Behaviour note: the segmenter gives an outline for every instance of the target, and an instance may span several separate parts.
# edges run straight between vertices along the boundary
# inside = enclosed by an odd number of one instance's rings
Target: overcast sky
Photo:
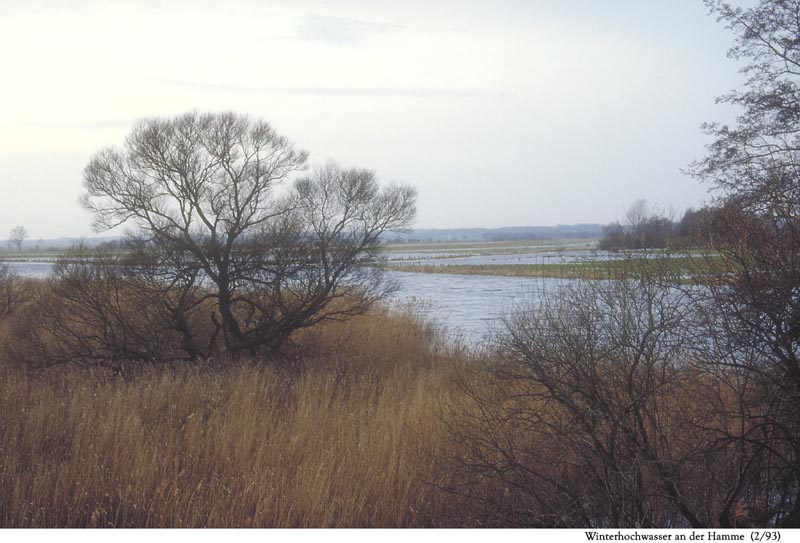
[[[704,121],[730,119],[731,113],[713,99],[740,83],[737,65],[725,57],[732,37],[707,11],[700,0],[656,0],[316,1],[0,0],[0,239],[16,224],[26,225],[32,238],[91,235],[88,214],[77,204],[82,191],[82,170],[96,150],[122,142],[136,118],[172,115],[190,111],[232,110],[263,118],[309,153],[311,166],[329,161],[375,170],[381,180],[404,180],[419,188],[418,227],[488,227],[610,221],[622,217],[622,209],[638,197],[681,212],[708,199],[707,189],[679,171],[704,153],[705,139],[698,126]]]

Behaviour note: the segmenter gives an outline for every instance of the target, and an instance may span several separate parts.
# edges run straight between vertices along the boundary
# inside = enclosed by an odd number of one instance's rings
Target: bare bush
[[[706,280],[705,288],[696,292],[697,304],[703,315],[701,332],[707,339],[697,358],[705,371],[723,378],[738,398],[738,411],[743,427],[718,437],[733,444],[742,454],[741,468],[736,477],[740,486],[720,520],[722,525],[731,525],[735,500],[739,500],[753,511],[763,511],[763,521],[788,526],[800,526],[800,283],[800,224],[796,220],[776,219],[729,204],[717,218],[717,246],[726,264],[723,271]]]
[[[635,279],[623,277],[608,281],[577,281],[510,317],[499,340],[497,359],[464,380],[465,400],[451,411],[452,437],[468,455],[444,460],[452,475],[447,490],[472,497],[483,511],[494,511],[497,525],[610,527],[701,526],[716,525],[721,512],[742,489],[735,475],[739,463],[735,450],[718,433],[735,433],[742,419],[731,415],[736,399],[721,383],[694,366],[696,346],[693,334],[693,307],[684,291],[668,286],[676,277],[654,277],[638,272]]]
[[[32,289],[29,283],[19,278],[4,265],[0,265],[0,319],[7,318],[16,312],[28,302],[32,295]]]
[[[156,267],[139,259],[132,268],[132,261],[101,250],[93,251],[80,246],[60,259],[54,267],[52,276],[33,298],[32,302],[12,324],[12,334],[15,340],[9,347],[12,360],[30,367],[43,367],[72,362],[81,365],[95,365],[108,367],[118,372],[124,371],[125,363],[134,361],[153,362],[162,360],[192,357],[196,354],[192,346],[187,346],[186,331],[182,324],[195,319],[191,311],[199,303],[192,289],[177,290],[174,286],[157,282],[153,277]],[[149,276],[131,273],[135,270],[147,269]]]
[[[733,124],[708,123],[705,131],[714,138],[706,157],[692,165],[692,174],[713,186],[724,212],[717,220],[716,246],[729,268],[712,282],[706,318],[714,347],[705,357],[707,371],[723,371],[737,376],[746,421],[743,430],[729,438],[750,455],[737,479],[748,484],[747,497],[758,508],[768,511],[764,518],[784,526],[800,526],[800,338],[800,175],[800,101],[800,2],[793,0],[762,0],[748,7],[738,7],[720,0],[709,0],[705,2],[736,36],[728,55],[743,62],[741,71],[747,75],[744,86],[719,99],[738,108],[740,113]]]

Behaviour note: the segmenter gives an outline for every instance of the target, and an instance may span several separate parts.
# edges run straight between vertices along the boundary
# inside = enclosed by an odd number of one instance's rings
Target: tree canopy
[[[110,147],[97,153],[85,169],[83,205],[91,212],[97,230],[127,224],[135,241],[149,256],[138,255],[152,277],[160,277],[160,284],[188,291],[197,286],[204,287],[202,298],[213,299],[214,307],[210,317],[228,351],[278,349],[293,331],[324,319],[361,313],[384,294],[388,286],[375,266],[379,261],[378,238],[383,231],[407,228],[415,216],[416,189],[400,183],[381,187],[373,171],[342,168],[332,163],[295,180],[289,187],[289,181],[305,168],[308,155],[263,121],[232,113],[189,113],[168,119],[152,118],[139,121],[121,147]],[[214,345],[193,345],[192,353],[208,353]]]

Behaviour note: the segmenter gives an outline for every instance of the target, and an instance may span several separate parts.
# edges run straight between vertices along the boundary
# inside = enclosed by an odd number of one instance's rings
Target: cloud
[[[297,28],[297,34],[299,38],[305,41],[317,42],[332,45],[344,45],[349,46],[362,45],[379,36],[391,33],[400,27],[386,23],[376,23],[347,18],[318,15],[307,15],[302,17]]]
[[[481,91],[466,89],[405,88],[355,87],[333,87],[299,86],[269,87],[236,85],[232,84],[199,82],[195,81],[164,79],[147,79],[148,82],[164,85],[196,89],[206,91],[228,93],[261,94],[286,94],[355,97],[397,97],[420,98],[475,98],[486,94]]]

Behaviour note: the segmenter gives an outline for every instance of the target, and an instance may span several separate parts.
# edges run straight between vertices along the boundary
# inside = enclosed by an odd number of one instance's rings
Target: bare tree
[[[698,359],[709,373],[735,383],[730,387],[740,399],[742,413],[746,415],[742,428],[723,436],[749,457],[738,477],[742,483],[740,490],[748,510],[769,512],[764,518],[785,526],[800,526],[800,297],[798,247],[800,243],[800,221],[780,221],[740,208],[731,201],[713,218],[714,242],[724,262],[710,277],[698,277],[703,287],[694,292],[697,307],[704,315],[704,327],[698,331],[708,339],[698,352]],[[732,525],[729,518],[721,525]],[[730,508],[725,514],[730,518]]]
[[[633,232],[638,231],[641,227],[652,215],[648,202],[644,198],[639,198],[632,203],[625,211],[626,222]]]
[[[603,235],[598,246],[602,249],[638,249],[667,248],[673,241],[673,230],[674,224],[672,218],[657,208],[651,208],[645,199],[636,199],[625,211],[625,225],[615,222],[611,223],[604,228]]]
[[[239,280],[255,288],[250,295],[236,297],[235,303],[248,322],[258,323],[242,329],[237,341],[248,348],[263,346],[275,351],[294,330],[312,325],[326,319],[338,319],[364,312],[393,288],[393,284],[385,281],[379,265],[381,256],[378,238],[383,231],[406,227],[415,215],[415,190],[406,186],[396,185],[380,188],[374,173],[367,170],[343,170],[334,164],[329,164],[310,175],[298,180],[286,200],[287,212],[267,225],[243,247],[243,265],[235,271]]]
[[[746,348],[732,352],[729,337],[695,290],[685,286],[667,260],[648,265],[633,259],[608,281],[578,280],[553,291],[546,291],[507,320],[497,342],[498,352],[483,366],[468,367],[460,385],[464,394],[455,400],[447,418],[459,455],[446,454],[441,460],[450,476],[443,485],[446,490],[472,498],[478,516],[501,526],[625,527],[766,525],[782,521],[791,507],[791,480],[774,456],[791,450],[780,439],[763,440],[764,433],[777,433],[777,405],[788,406],[795,398],[778,399],[762,394],[752,373],[742,371]],[[791,419],[782,419],[786,429],[798,427]]]
[[[705,131],[715,138],[707,156],[692,166],[692,172],[702,179],[713,184],[721,197],[733,196],[743,205],[754,211],[769,213],[788,210],[796,216],[800,193],[799,171],[800,165],[800,51],[800,0],[761,0],[756,6],[745,9],[719,0],[706,0],[706,4],[737,36],[728,56],[744,62],[741,72],[747,77],[745,89],[722,96],[718,100],[738,107],[741,112],[733,126],[716,123],[704,124]]]
[[[17,251],[21,251],[24,240],[28,238],[28,232],[26,228],[22,225],[18,225],[11,230],[9,234],[9,244],[16,247]]]
[[[268,123],[232,113],[214,114],[189,113],[170,119],[146,119],[138,123],[121,148],[108,148],[95,155],[85,170],[83,205],[92,212],[98,230],[128,223],[143,240],[181,255],[181,262],[198,270],[194,279],[207,281],[216,306],[211,319],[223,339],[226,350],[234,352],[279,348],[293,331],[326,318],[338,318],[364,311],[384,290],[381,274],[368,267],[378,262],[378,237],[383,231],[407,228],[415,214],[415,189],[397,184],[381,189],[374,174],[365,170],[343,170],[332,164],[297,182],[281,195],[278,186],[304,167],[308,155],[276,132]],[[175,266],[162,268],[166,274]]]
[[[704,130],[715,138],[705,158],[693,164],[690,172],[716,189],[718,203],[723,212],[717,216],[714,240],[727,268],[711,282],[708,319],[716,334],[716,350],[705,357],[710,372],[722,367],[746,380],[749,389],[747,431],[734,436],[740,447],[752,450],[750,496],[769,508],[773,521],[788,526],[800,526],[800,409],[800,204],[800,0],[763,0],[748,8],[736,7],[726,2],[707,0],[706,4],[735,34],[735,42],[728,55],[743,62],[742,72],[747,77],[744,89],[721,96],[720,101],[736,106],[741,112],[732,126],[708,122]]]

